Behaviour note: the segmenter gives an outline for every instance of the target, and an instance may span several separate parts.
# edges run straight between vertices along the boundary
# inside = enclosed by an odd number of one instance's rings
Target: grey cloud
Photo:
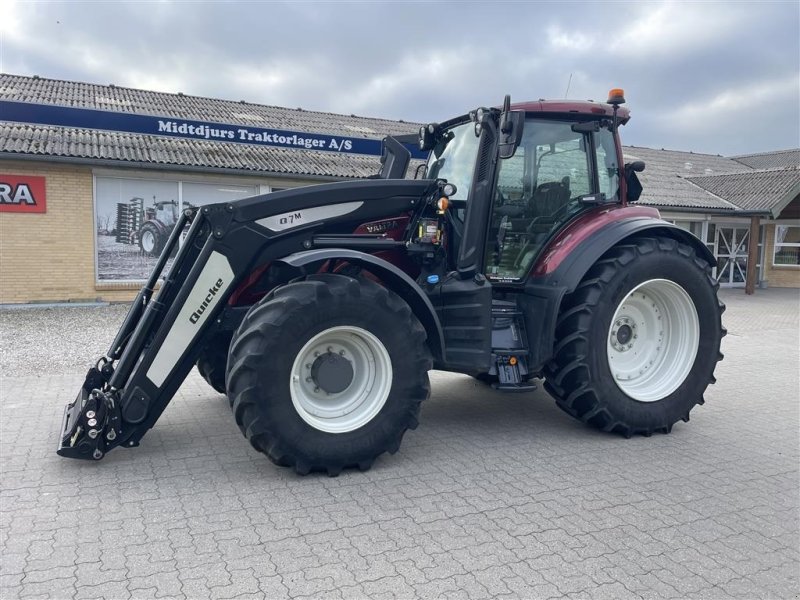
[[[790,2],[728,3],[467,3],[445,2],[414,3],[298,2],[272,3],[74,3],[14,4],[15,16],[36,38],[5,33],[1,71],[132,86],[303,108],[419,121],[440,120],[482,104],[497,104],[508,91],[516,100],[563,96],[571,73],[570,97],[603,99],[609,87],[624,86],[634,117],[624,133],[626,143],[727,154],[800,146],[800,99],[790,80],[800,72],[800,5]],[[754,103],[719,102],[719,98],[751,95]]]

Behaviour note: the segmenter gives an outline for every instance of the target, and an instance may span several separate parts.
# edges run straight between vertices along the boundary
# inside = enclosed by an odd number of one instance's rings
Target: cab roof
[[[551,114],[580,114],[595,117],[613,117],[613,106],[609,104],[591,101],[557,100],[552,100],[538,99],[540,100],[516,103],[511,106],[512,110],[523,110],[526,112],[537,112]],[[619,123],[625,124],[630,118],[630,112],[628,108],[621,106],[618,110]]]

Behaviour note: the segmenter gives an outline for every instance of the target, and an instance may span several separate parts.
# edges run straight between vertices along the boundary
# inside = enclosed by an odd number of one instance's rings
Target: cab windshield
[[[474,124],[468,121],[445,131],[442,138],[431,151],[427,165],[427,179],[445,179],[457,187],[457,193],[450,199],[466,201],[471,187],[479,140],[474,131]]]

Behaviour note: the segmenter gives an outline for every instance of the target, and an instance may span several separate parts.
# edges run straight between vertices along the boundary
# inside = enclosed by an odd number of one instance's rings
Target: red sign
[[[19,212],[46,213],[46,178],[38,176],[14,175],[0,173],[0,212]]]

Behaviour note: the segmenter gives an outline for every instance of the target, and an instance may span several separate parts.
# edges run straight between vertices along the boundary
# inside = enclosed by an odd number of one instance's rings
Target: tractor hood
[[[235,208],[235,221],[248,221],[270,214],[279,214],[295,210],[356,202],[367,204],[376,204],[387,203],[393,199],[407,199],[410,203],[432,192],[437,188],[437,182],[430,180],[404,180],[364,179],[366,180],[346,181],[301,187],[243,199],[229,203]]]

